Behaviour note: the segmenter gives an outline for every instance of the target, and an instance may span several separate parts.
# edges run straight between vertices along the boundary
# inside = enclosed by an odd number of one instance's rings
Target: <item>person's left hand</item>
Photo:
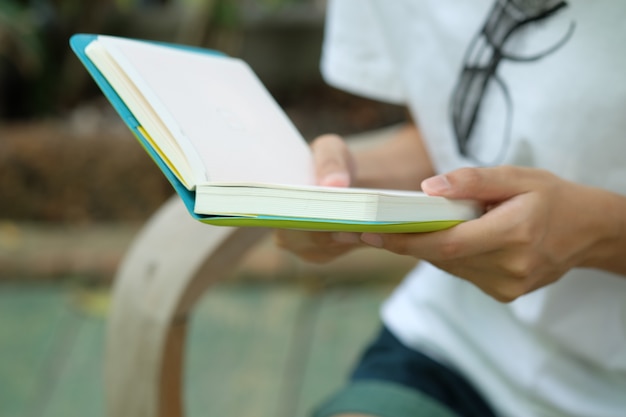
[[[543,170],[514,167],[496,167],[492,168],[465,168],[425,180],[421,187],[427,194],[455,199],[473,199],[483,203],[486,211],[480,218],[462,223],[444,231],[416,234],[362,234],[361,240],[370,245],[425,260],[450,273],[472,282],[497,300],[509,302],[522,295],[558,280],[563,274],[573,267],[591,265],[601,246],[614,233],[617,220],[611,218],[611,194],[605,191],[569,182]]]

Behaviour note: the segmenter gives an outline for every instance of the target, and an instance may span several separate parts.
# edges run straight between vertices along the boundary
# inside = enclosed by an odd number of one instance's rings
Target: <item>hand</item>
[[[616,213],[615,195],[606,191],[568,182],[548,172],[536,169],[511,167],[465,168],[425,180],[421,187],[427,194],[457,199],[473,199],[483,203],[486,211],[479,219],[466,222],[444,231],[420,234],[363,234],[360,239],[367,244],[428,261],[438,267],[473,283],[497,300],[509,302],[524,294],[556,281],[570,269],[577,266],[592,266],[597,264],[599,254],[620,238],[619,217]]]
[[[321,263],[330,261],[343,254],[363,245],[357,235],[346,233],[313,232],[289,230],[277,230],[274,235],[275,241],[278,246],[295,254],[304,260]],[[338,135],[325,135],[316,139],[311,145],[314,157],[318,184],[324,186],[349,187],[354,177],[355,166],[353,157],[344,141]]]

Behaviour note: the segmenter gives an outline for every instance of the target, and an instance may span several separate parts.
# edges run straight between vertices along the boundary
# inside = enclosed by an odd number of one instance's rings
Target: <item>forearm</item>
[[[433,175],[434,170],[418,129],[413,123],[407,123],[390,138],[383,143],[369,149],[355,153],[355,179],[352,185],[358,187],[415,190],[419,190],[421,181]]]

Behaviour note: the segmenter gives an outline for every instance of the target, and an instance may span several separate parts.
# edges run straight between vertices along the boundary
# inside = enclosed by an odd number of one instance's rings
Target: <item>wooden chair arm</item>
[[[187,321],[191,309],[209,285],[229,274],[246,252],[267,233],[265,229],[247,228],[243,229],[207,226],[192,219],[178,197],[173,197],[145,225],[133,243],[117,273],[113,288],[111,312],[108,322],[105,352],[105,384],[108,413],[111,417],[178,417],[183,415],[182,386],[183,358]]]

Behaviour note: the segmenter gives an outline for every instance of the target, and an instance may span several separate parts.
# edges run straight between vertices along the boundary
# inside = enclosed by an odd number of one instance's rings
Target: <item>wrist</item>
[[[579,266],[584,267],[600,269],[624,275],[626,275],[626,197],[610,192],[603,190],[596,190],[597,196],[592,196],[599,204],[599,208],[596,212],[597,218],[597,224],[595,238],[590,245],[586,254],[582,258]]]

